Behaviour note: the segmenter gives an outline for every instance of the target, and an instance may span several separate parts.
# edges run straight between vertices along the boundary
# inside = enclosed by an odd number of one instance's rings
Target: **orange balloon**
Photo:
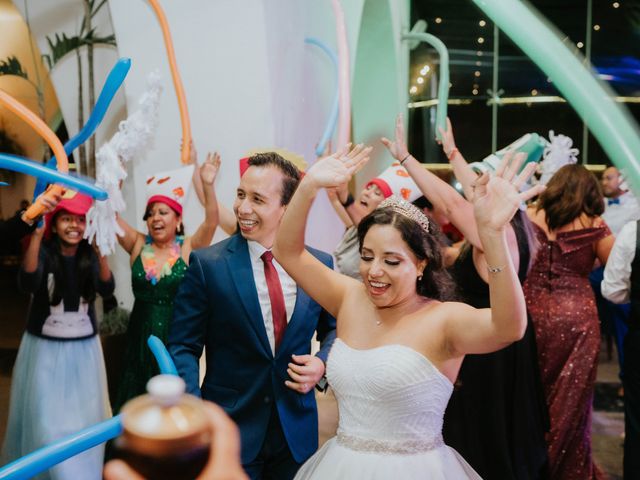
[[[46,123],[12,96],[0,89],[0,103],[25,121],[43,138],[52,149],[57,160],[57,170],[63,173],[68,173],[68,158],[61,142],[55,134],[46,124]],[[32,220],[39,216],[45,209],[39,202],[36,202],[24,213],[25,219]],[[65,190],[58,185],[51,185],[45,195],[60,194]]]
[[[162,31],[175,90],[177,96],[182,126],[182,145],[181,160],[183,164],[189,164],[191,137],[191,131],[190,122],[185,94],[179,73],[176,63],[175,55],[168,23],[165,14],[157,0],[148,0],[157,16]]]

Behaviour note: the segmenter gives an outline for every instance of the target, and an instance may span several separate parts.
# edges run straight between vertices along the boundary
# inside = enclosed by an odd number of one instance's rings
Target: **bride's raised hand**
[[[538,185],[520,194],[520,189],[536,169],[536,164],[532,162],[525,167],[520,174],[516,174],[527,155],[521,153],[515,154],[508,152],[503,158],[495,174],[491,176],[486,172],[476,180],[472,186],[473,190],[472,201],[474,208],[474,213],[478,227],[499,231],[503,229],[511,220],[522,203],[544,191],[544,186]]]
[[[305,177],[312,181],[319,188],[326,188],[337,187],[349,181],[353,175],[363,167],[368,162],[370,153],[372,148],[359,144],[352,148],[348,143],[344,148],[333,154],[318,160],[313,165],[306,173]]]

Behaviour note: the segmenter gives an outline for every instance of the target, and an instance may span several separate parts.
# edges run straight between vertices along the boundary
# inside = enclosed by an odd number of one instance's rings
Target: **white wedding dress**
[[[339,424],[337,436],[326,442],[298,471],[297,480],[359,479],[394,480],[417,479],[480,479],[478,475],[456,451],[443,443],[441,432],[444,412],[453,389],[451,382],[423,355],[408,347],[400,345],[388,345],[366,350],[353,349],[340,339],[336,339],[329,356],[327,366],[327,377],[337,399],[339,411]]]

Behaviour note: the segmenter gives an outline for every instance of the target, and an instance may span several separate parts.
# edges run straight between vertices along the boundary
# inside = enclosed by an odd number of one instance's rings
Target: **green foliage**
[[[29,80],[27,73],[24,70],[20,62],[16,56],[10,56],[3,60],[0,61],[0,75],[12,75],[21,77],[25,79],[25,80]]]
[[[76,36],[69,37],[64,33],[60,34],[56,33],[53,41],[48,35],[46,39],[49,46],[50,54],[44,54],[43,56],[50,70],[63,58],[70,53],[84,45],[82,37]]]
[[[69,37],[64,33],[60,34],[56,33],[54,40],[47,36],[46,38],[49,46],[50,54],[42,55],[50,70],[63,58],[68,54],[84,46],[90,45],[97,46],[95,45],[116,46],[115,34],[113,34],[103,37],[99,37],[95,36],[95,29],[91,29],[85,34],[81,36],[75,36]]]

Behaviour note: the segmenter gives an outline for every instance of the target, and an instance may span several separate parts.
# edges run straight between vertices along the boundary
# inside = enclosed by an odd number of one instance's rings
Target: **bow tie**
[[[608,206],[613,205],[620,205],[620,198],[610,198],[608,199],[607,200],[607,204]]]

